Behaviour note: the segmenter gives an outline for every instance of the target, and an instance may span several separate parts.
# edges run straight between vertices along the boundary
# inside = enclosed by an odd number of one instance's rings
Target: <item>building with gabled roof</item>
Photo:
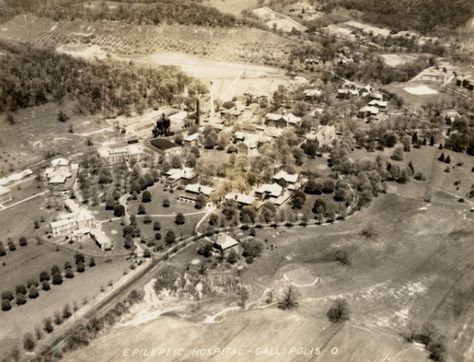
[[[185,185],[192,182],[196,177],[195,173],[193,168],[187,167],[181,168],[175,168],[171,169],[165,173],[167,177],[166,183],[169,187],[174,188],[180,185]]]
[[[255,197],[249,195],[238,193],[237,193],[232,192],[225,195],[225,200],[231,200],[236,202],[241,206],[249,206],[254,204],[255,202]]]

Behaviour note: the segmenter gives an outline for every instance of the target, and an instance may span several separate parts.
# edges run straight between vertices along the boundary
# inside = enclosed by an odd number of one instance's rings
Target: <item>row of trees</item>
[[[59,285],[63,283],[63,273],[58,265],[53,265],[51,268],[51,272],[45,271],[40,272],[38,279],[29,279],[26,284],[20,284],[16,286],[14,295],[11,291],[5,291],[1,293],[2,303],[2,311],[9,311],[12,307],[12,301],[15,300],[16,305],[24,305],[27,301],[27,297],[31,299],[36,299],[39,295],[39,290],[47,291],[51,289],[50,282],[54,285]],[[76,272],[81,273],[85,271],[85,256],[79,253],[75,255]],[[67,260],[64,265],[64,277],[70,279],[74,277],[74,272],[72,269],[72,264]],[[89,267],[93,267],[96,265],[95,260],[92,256],[89,261]],[[39,288],[41,284],[41,290]]]
[[[16,249],[16,245],[14,241],[10,238],[7,241],[8,250],[11,252],[15,251]],[[25,236],[21,236],[19,239],[18,244],[23,247],[28,245],[28,241]],[[7,255],[7,252],[5,247],[2,240],[1,242],[0,240],[0,257],[3,256]]]

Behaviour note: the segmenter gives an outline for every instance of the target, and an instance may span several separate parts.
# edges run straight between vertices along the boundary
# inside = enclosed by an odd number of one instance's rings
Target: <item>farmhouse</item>
[[[301,187],[301,183],[298,182],[299,178],[299,174],[290,174],[285,171],[281,170],[277,174],[273,176],[273,181],[277,182],[278,184],[291,190],[297,190]]]
[[[237,202],[240,207],[253,205],[255,201],[255,197],[249,195],[238,193],[229,193],[225,195],[225,200],[232,200],[236,202]]]
[[[240,255],[242,251],[241,243],[228,234],[223,233],[225,234],[218,234],[216,238],[215,238],[213,242],[213,246],[220,251],[226,256],[233,250],[238,254],[236,255]]]
[[[59,159],[52,160],[50,166],[45,171],[45,176],[48,187],[55,192],[61,192],[66,191],[72,188],[74,184],[78,171],[79,167],[79,163],[72,163],[68,160],[64,158],[57,158]]]
[[[111,148],[105,147],[98,150],[99,155],[104,159],[107,164],[111,165],[119,163],[128,162],[133,160],[140,161],[143,153],[143,149],[141,145],[137,144],[129,144],[124,146]]]
[[[60,214],[55,221],[51,222],[50,226],[53,237],[68,236],[78,237],[82,235],[90,234],[92,230],[96,230],[97,224],[94,216],[87,208],[78,206],[72,199],[67,199],[65,202],[65,207],[69,212]]]
[[[281,206],[287,202],[291,198],[291,194],[288,190],[284,190],[282,186],[277,183],[270,184],[263,184],[255,190],[255,195],[260,201],[265,202],[269,202],[277,206]]]
[[[3,204],[13,200],[11,190],[8,188],[1,186],[0,187],[0,204]]]
[[[322,95],[322,91],[318,89],[307,89],[303,91],[303,92],[305,99],[305,100],[312,101],[321,99]]]
[[[374,106],[363,106],[359,111],[359,118],[366,118],[370,116],[374,116],[378,114],[380,109]]]
[[[380,109],[384,109],[388,106],[388,102],[386,101],[379,100],[373,99],[367,104],[370,106],[374,106],[379,108]]]
[[[289,125],[297,127],[301,125],[302,120],[301,118],[296,116],[291,113],[289,113],[285,115],[281,115],[273,113],[267,113],[265,117],[265,124],[268,126],[272,126],[280,128],[291,126]]]
[[[214,188],[207,186],[202,185],[198,183],[194,183],[196,184],[188,184],[185,189],[185,194],[179,198],[183,201],[190,201],[195,202],[200,194],[202,194],[207,197],[209,197],[215,190]]]
[[[166,185],[172,188],[175,188],[180,185],[186,185],[190,183],[194,180],[196,176],[193,169],[188,167],[178,168],[168,170],[165,175],[167,176]]]

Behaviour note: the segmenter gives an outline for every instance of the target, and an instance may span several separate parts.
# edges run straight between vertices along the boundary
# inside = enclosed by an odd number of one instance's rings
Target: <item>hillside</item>
[[[57,53],[50,49],[38,49],[23,45],[15,46],[0,42],[0,52],[5,53],[0,58],[0,113],[43,104],[53,100],[59,103],[70,97],[75,103],[75,112],[85,114],[92,114],[102,111],[112,114],[125,114],[136,108],[141,109],[160,103],[169,103],[182,92],[185,86],[192,82],[189,78],[172,67],[147,68],[135,67],[129,67],[125,64],[116,63],[112,65],[102,62],[88,62]]]
[[[110,2],[98,1],[88,1],[66,0],[52,3],[46,2],[38,2],[30,0],[17,1],[7,0],[6,4],[11,8],[20,12],[25,11],[33,13],[38,16],[42,16],[57,20],[81,20],[86,21],[107,20],[139,24],[153,24],[168,23],[189,24],[213,26],[233,26],[236,22],[236,18],[231,15],[222,13],[215,8],[203,5],[201,1],[179,0],[168,1],[164,0],[144,1],[114,1]]]
[[[389,27],[395,30],[415,30],[425,34],[435,31],[452,30],[464,23],[474,15],[474,3],[470,0],[390,0],[386,1],[372,0],[340,0],[336,1],[326,1],[331,7],[339,5],[348,9],[358,10],[363,12],[363,20],[380,25]]]
[[[105,52],[131,56],[151,54],[160,51],[177,51],[215,59],[272,65],[286,61],[290,52],[292,42],[270,32],[255,28],[244,27],[232,28],[213,28],[209,27],[173,24],[147,25],[124,24],[115,22],[95,21],[97,22],[73,21],[54,21],[48,18],[42,18],[31,15],[20,15],[1,25],[0,38],[13,41],[28,42],[41,47],[58,47],[65,44],[72,45],[97,45]]]

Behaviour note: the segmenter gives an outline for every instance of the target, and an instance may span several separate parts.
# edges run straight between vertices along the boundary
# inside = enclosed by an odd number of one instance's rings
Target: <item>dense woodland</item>
[[[142,110],[147,107],[175,101],[183,91],[185,86],[190,85],[190,95],[197,91],[202,92],[206,91],[202,85],[194,82],[188,77],[173,67],[148,68],[136,66],[129,66],[125,63],[89,62],[66,55],[58,54],[53,49],[38,49],[25,45],[12,45],[0,42],[0,52],[6,53],[0,59],[0,113],[43,104],[52,100],[60,103],[69,97],[75,101],[75,111],[84,114],[92,114],[102,111],[107,115],[126,114],[133,110]]]
[[[70,0],[37,2],[33,0],[6,0],[8,7],[18,12],[25,11],[32,13],[38,16],[46,17],[56,20],[74,20],[78,19],[92,21],[107,20],[133,24],[147,24],[174,23],[188,25],[211,26],[219,26],[224,27],[236,25],[236,18],[231,15],[222,13],[212,7],[204,5],[199,1],[189,0],[161,0],[136,2],[132,1],[117,1],[118,5],[111,7],[105,2],[93,2],[89,4],[85,1]]]
[[[413,30],[418,31],[424,34],[437,30],[442,31],[446,29],[453,29],[463,24],[474,16],[474,5],[472,0],[363,0],[326,0],[326,10],[337,6],[341,6],[350,9],[358,10],[363,12],[363,20],[385,26],[389,27],[395,30]]]

